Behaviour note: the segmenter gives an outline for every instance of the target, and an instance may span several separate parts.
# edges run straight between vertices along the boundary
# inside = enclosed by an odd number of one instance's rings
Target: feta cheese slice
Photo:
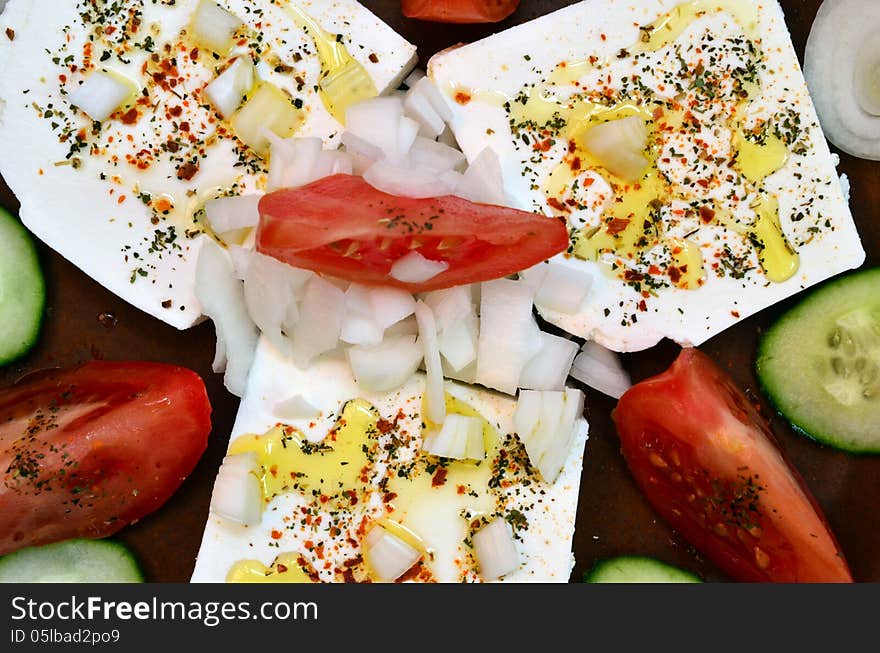
[[[704,272],[688,289],[679,288],[674,277],[685,268],[670,262],[670,246],[624,254],[608,251],[581,259],[566,253],[556,259],[591,276],[592,285],[583,307],[571,315],[541,307],[542,316],[569,332],[618,351],[642,350],[667,336],[684,345],[697,345],[742,319],[838,273],[862,265],[865,255],[824,139],[778,3],[737,0],[682,4],[677,0],[586,0],[486,39],[436,55],[429,64],[429,76],[443,92],[454,115],[452,129],[469,161],[491,146],[501,157],[507,202],[519,208],[566,217],[574,233],[626,228],[625,220],[612,226],[602,220],[613,213],[614,193],[608,172],[571,154],[578,146],[577,104],[589,98],[598,111],[618,102],[618,117],[637,114],[656,129],[675,121],[663,115],[672,104],[680,107],[685,120],[657,138],[662,144],[655,167],[675,192],[652,219],[661,224],[664,242],[688,242],[692,276],[696,261],[703,260]],[[754,242],[769,237],[757,215],[776,200],[781,231],[800,259],[795,273],[784,281],[770,281]],[[651,24],[668,16],[673,40],[655,51],[647,51]],[[754,143],[763,139],[788,146],[781,167],[767,161],[771,152]],[[554,188],[562,164],[571,165],[561,192]],[[760,157],[751,173],[737,170],[751,154]],[[735,124],[748,132],[737,157]],[[716,91],[730,96],[711,105],[705,98]],[[522,108],[527,101],[538,107],[531,115]],[[687,15],[693,6],[704,10]]]
[[[221,0],[220,4],[243,22],[231,51],[219,59],[186,34],[198,0],[144,3],[136,20],[129,15],[127,3],[95,3],[83,12],[77,2],[46,3],[35,0],[11,0],[0,18],[0,31],[15,35],[0,40],[0,174],[21,202],[21,219],[34,234],[108,289],[145,311],[182,330],[199,321],[202,312],[193,292],[195,267],[205,226],[198,213],[205,201],[217,196],[260,193],[265,187],[266,162],[242,145],[203,94],[204,87],[239,55],[255,58],[257,82],[281,88],[304,115],[298,135],[320,137],[331,144],[341,130],[316,91],[321,71],[313,39],[279,3],[262,0]],[[364,67],[380,92],[395,88],[415,63],[415,48],[355,0],[297,0],[295,4],[330,34],[339,36],[353,58]],[[136,99],[99,124],[71,106],[68,95],[89,75],[102,69],[137,86]]]
[[[275,497],[264,508],[261,524],[246,528],[210,513],[192,578],[192,582],[223,582],[235,564],[244,560],[269,568],[278,555],[302,556],[325,583],[337,580],[344,561],[353,559],[361,552],[348,538],[361,542],[365,534],[356,532],[364,515],[370,524],[394,521],[418,536],[432,555],[428,567],[434,579],[443,582],[478,581],[472,552],[464,542],[469,522],[460,513],[468,509],[477,520],[478,507],[513,521],[522,565],[501,580],[508,582],[568,582],[573,564],[572,545],[583,456],[588,426],[582,418],[561,475],[552,485],[530,474],[525,485],[509,474],[504,478],[515,482],[509,491],[502,491],[503,501],[475,481],[462,491],[451,481],[436,488],[430,475],[411,486],[415,491],[384,500],[379,484],[385,475],[398,479],[397,470],[425,464],[419,460],[422,397],[425,375],[417,374],[400,389],[390,394],[370,393],[358,387],[344,358],[324,357],[306,372],[297,368],[264,338],[260,344],[232,434],[231,443],[248,434],[263,434],[278,423],[276,405],[293,394],[308,392],[308,397],[320,398],[321,416],[288,421],[312,444],[325,439],[349,400],[362,399],[374,406],[384,420],[395,422],[395,434],[406,443],[393,447],[380,440],[386,446],[376,459],[375,469],[381,471],[370,480],[376,490],[369,499],[341,509],[324,506],[307,492],[291,491]],[[513,432],[514,399],[469,386],[448,382],[445,391],[487,420],[502,437]],[[515,437],[501,445],[509,455],[526,456]],[[492,460],[485,460],[479,469],[468,464],[474,479],[482,473],[488,474]],[[315,550],[319,546],[324,559],[318,565]],[[457,472],[450,467],[448,479],[454,479]]]

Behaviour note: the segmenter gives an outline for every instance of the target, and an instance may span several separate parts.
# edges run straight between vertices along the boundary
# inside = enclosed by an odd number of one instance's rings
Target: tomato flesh
[[[0,555],[22,548],[76,537],[97,538],[108,536],[159,508],[174,493],[205,451],[211,426],[210,405],[202,378],[188,369],[155,363],[124,363],[95,361],[67,371],[51,371],[0,391]]]
[[[437,22],[458,23],[483,23],[498,22],[511,15],[517,8],[520,0],[402,0],[402,11],[406,17]]]
[[[299,188],[279,190],[264,196],[259,203],[260,219],[256,241],[258,251],[297,267],[363,284],[397,286],[414,293],[500,278],[523,270],[565,250],[569,242],[566,226],[559,220],[511,208],[474,203],[454,196],[420,199],[393,196],[373,188],[360,177],[336,174]],[[394,262],[415,250],[429,260],[446,262],[449,268],[421,284],[401,282],[389,275]]]
[[[626,461],[641,490],[660,515],[687,540],[736,580],[759,582],[852,582],[850,571],[818,505],[796,470],[786,461],[766,423],[739,388],[711,360],[696,349],[685,349],[668,371],[632,387],[620,400],[613,414]]]

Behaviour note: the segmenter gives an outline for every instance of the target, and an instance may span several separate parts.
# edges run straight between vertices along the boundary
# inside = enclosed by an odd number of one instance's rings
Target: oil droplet
[[[762,196],[754,207],[757,219],[752,229],[751,238],[758,252],[758,257],[762,268],[768,280],[774,282],[782,282],[792,277],[797,271],[799,267],[799,255],[790,244],[784,234],[781,227],[778,208],[778,202],[775,197]]]
[[[302,566],[299,555],[294,553],[285,553],[278,556],[271,566],[267,567],[258,561],[254,560],[244,560],[236,562],[229,571],[226,578],[226,583],[309,583],[313,582]]]
[[[759,142],[755,142],[746,138],[740,130],[733,139],[736,150],[736,166],[746,178],[754,183],[758,183],[784,166],[789,159],[789,152],[784,142],[774,134],[768,134]]]

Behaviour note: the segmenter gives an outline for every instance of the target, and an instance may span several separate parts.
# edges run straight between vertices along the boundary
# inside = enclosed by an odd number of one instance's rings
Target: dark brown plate
[[[0,371],[0,383],[8,383],[23,374],[47,366],[69,366],[92,358],[156,360],[183,365],[198,371],[206,381],[214,410],[214,428],[208,451],[184,486],[162,509],[119,533],[119,537],[134,549],[150,582],[186,582],[190,578],[207,513],[214,476],[225,450],[239,401],[224,390],[221,378],[211,372],[214,343],[213,327],[209,322],[182,333],[126,304],[48,248],[40,247],[49,287],[48,313],[40,344],[25,360]],[[623,554],[650,555],[690,569],[708,580],[724,580],[724,575],[695,552],[657,517],[629,477],[610,416],[614,401],[588,389],[587,412],[591,433],[586,450],[574,544],[576,563],[571,580],[579,580],[598,558]],[[880,581],[880,528],[876,519],[880,497],[880,458],[856,457],[833,451],[795,434],[785,421],[773,416],[773,427],[789,458],[801,472],[823,508],[858,581]],[[489,26],[450,26],[422,23],[402,18],[397,0],[363,1],[365,5],[418,47],[423,66],[431,54],[456,43],[472,41],[572,3],[563,1],[524,0],[516,14],[502,24]],[[790,299],[734,326],[701,347],[744,385],[766,416],[774,413],[759,391],[752,364],[760,332],[796,300]],[[880,264],[880,163],[860,160],[842,154],[840,168],[852,180],[852,208],[868,257],[867,266]],[[623,357],[635,381],[662,371],[673,361],[679,347],[666,341],[653,349]],[[797,52],[802,55],[806,39],[821,0],[781,0]],[[5,184],[0,182],[0,202],[14,211],[19,205]]]

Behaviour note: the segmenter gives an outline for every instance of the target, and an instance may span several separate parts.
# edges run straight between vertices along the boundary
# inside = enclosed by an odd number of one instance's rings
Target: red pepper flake
[[[132,125],[136,123],[139,117],[139,114],[136,108],[133,107],[122,115],[120,119],[124,124],[128,125]]]
[[[627,281],[641,281],[644,279],[644,275],[640,273],[633,270],[626,270],[624,273],[624,279]]]
[[[602,41],[606,41],[607,39],[606,35],[603,32],[602,34],[601,32],[600,37]]]
[[[125,202],[126,201],[126,197],[125,195],[121,195],[118,199],[116,203],[121,204]]]
[[[659,267],[655,265],[651,265],[648,270],[649,274],[654,275],[659,275],[661,271]]]
[[[382,499],[384,503],[389,503],[396,499],[398,495],[397,494],[393,492],[389,492],[389,493],[384,494]]]
[[[371,53],[368,58],[369,58],[369,61],[375,64],[379,62],[379,58],[377,54],[375,53]]]
[[[740,317],[740,313],[737,311],[732,311],[730,312],[733,317],[739,319]]]
[[[288,571],[288,567],[285,565],[281,563],[277,563],[276,568],[278,573],[285,573]]]
[[[682,275],[682,271],[678,268],[674,266],[670,266],[668,270],[668,274],[673,283],[678,283],[680,280]]]
[[[712,222],[715,216],[715,211],[705,206],[699,208],[699,211],[701,220],[705,223],[708,224]]]
[[[608,224],[606,229],[607,233],[611,235],[615,235],[622,232],[627,228],[630,223],[629,219],[614,218]]]
[[[271,530],[271,535],[272,539],[277,540],[281,539],[282,535],[284,534],[280,531],[276,530]]]
[[[408,580],[414,579],[418,577],[421,570],[422,565],[421,561],[416,562],[410,569],[403,573],[395,582],[397,583],[401,583]]]
[[[697,179],[697,184],[704,188],[708,188],[709,186],[709,181],[704,179],[699,179],[698,181]]]
[[[461,105],[467,105],[471,101],[472,97],[469,93],[463,91],[459,91],[455,94],[454,98],[457,103]]]
[[[458,485],[456,489],[458,495],[464,495],[466,491],[466,487],[463,485]]]
[[[59,80],[62,84],[67,82],[67,76],[64,74],[59,74],[58,78]]]
[[[190,125],[188,121],[184,121],[180,123],[179,127],[181,131],[188,132],[190,131]]]
[[[570,212],[571,209],[557,199],[557,198],[551,197],[547,199],[547,204],[557,211],[566,212]]]
[[[664,116],[664,112],[662,108],[660,107],[656,107],[652,113],[652,116],[653,120],[657,121]]]
[[[541,152],[547,152],[552,146],[552,139],[546,139],[546,140],[533,144],[533,150]]]
[[[181,106],[174,106],[169,109],[169,114],[173,117],[179,117],[182,113],[183,110]]]
[[[386,434],[393,430],[394,424],[387,420],[383,419],[379,419],[376,424],[378,431],[383,434]]]
[[[432,487],[438,487],[443,486],[446,482],[448,471],[444,468],[439,468],[435,473],[431,480]]]
[[[15,38],[15,33],[13,29],[11,28],[6,28],[5,33],[7,37],[12,42]]]
[[[187,181],[192,179],[199,170],[198,166],[190,162],[186,162],[180,166],[177,170],[177,175],[178,179]]]
[[[314,543],[312,540],[308,540],[304,542],[304,544],[305,548],[310,551],[314,549],[315,547]]]
[[[582,162],[580,157],[574,157],[570,164],[570,169],[575,172],[579,171],[582,166]]]
[[[643,298],[639,303],[638,306],[639,310],[643,312],[647,312],[647,306],[646,302]]]
[[[196,61],[198,59],[199,53],[199,49],[196,47],[191,50],[189,54],[190,58],[192,61]]]

